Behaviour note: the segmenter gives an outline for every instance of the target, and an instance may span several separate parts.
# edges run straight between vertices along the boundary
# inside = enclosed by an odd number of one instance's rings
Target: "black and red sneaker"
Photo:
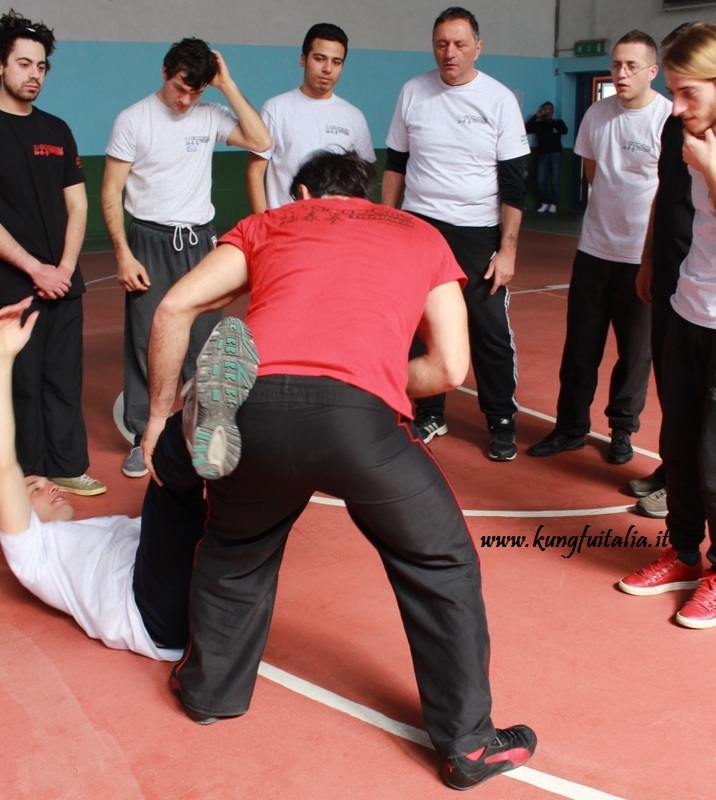
[[[496,735],[490,744],[485,747],[479,758],[474,759],[469,756],[464,756],[447,759],[443,765],[442,776],[445,783],[451,788],[459,790],[467,790],[498,774],[505,772],[525,764],[533,754],[537,743],[537,737],[533,730],[523,725],[518,725],[505,729],[496,729]]]

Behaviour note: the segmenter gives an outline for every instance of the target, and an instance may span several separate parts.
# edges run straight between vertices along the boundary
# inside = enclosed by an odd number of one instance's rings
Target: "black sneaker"
[[[442,771],[443,781],[451,788],[461,790],[469,789],[500,773],[505,772],[525,764],[534,752],[537,742],[536,734],[528,726],[518,725],[503,730],[497,729],[495,737],[484,750],[480,758],[474,760],[466,756],[446,759]]]
[[[423,443],[427,444],[436,436],[442,436],[448,433],[448,429],[443,416],[434,416],[422,415],[415,418],[414,423],[417,432]]]
[[[226,317],[216,325],[198,357],[195,377],[183,388],[184,404],[182,419],[183,434],[196,471],[203,479],[216,479],[231,473],[237,466],[241,453],[241,437],[236,424],[236,414],[255,382],[259,358],[250,331],[239,318]]]
[[[488,455],[490,459],[502,462],[510,461],[514,460],[517,454],[516,439],[513,419],[508,418],[498,420],[493,424],[489,424],[489,446]]]
[[[624,464],[628,462],[632,459],[634,454],[630,439],[631,433],[622,429],[612,429],[611,444],[606,456],[608,462],[614,464]]]

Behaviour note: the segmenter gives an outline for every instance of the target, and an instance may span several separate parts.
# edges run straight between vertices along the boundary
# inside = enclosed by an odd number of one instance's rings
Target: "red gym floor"
[[[498,727],[523,722],[535,727],[540,741],[530,765],[474,789],[474,796],[492,800],[576,799],[681,800],[712,797],[715,769],[712,714],[705,689],[713,666],[716,632],[681,629],[672,621],[687,593],[632,598],[614,589],[617,579],[653,558],[663,523],[633,515],[623,488],[629,479],[650,473],[656,465],[659,412],[652,386],[633,462],[615,467],[602,460],[609,432],[602,412],[613,351],[611,343],[593,410],[593,435],[585,450],[539,460],[525,455],[527,446],[551,430],[556,400],[571,259],[577,243],[574,237],[524,231],[510,310],[519,357],[518,459],[511,463],[491,463],[486,457],[486,430],[477,409],[472,378],[448,398],[449,435],[435,441],[433,448],[453,482],[481,557],[492,640],[493,718]],[[0,699],[3,732],[0,753],[0,799],[237,800],[423,800],[455,796],[438,780],[436,759],[425,738],[408,650],[392,595],[376,555],[351,524],[344,509],[329,498],[316,498],[293,529],[283,566],[274,623],[250,714],[203,729],[188,720],[167,688],[168,666],[129,653],[112,651],[85,637],[70,619],[42,605],[17,584],[0,555]],[[121,388],[123,296],[115,281],[113,259],[105,254],[84,257],[84,274],[90,284],[86,299],[85,411],[89,429],[93,474],[110,487],[105,497],[76,499],[80,516],[138,512],[146,479],[128,480],[119,471],[128,448],[112,420],[112,406]],[[541,549],[534,540],[539,526],[543,537],[608,532],[635,546]],[[483,536],[523,536],[523,546],[483,547]]]

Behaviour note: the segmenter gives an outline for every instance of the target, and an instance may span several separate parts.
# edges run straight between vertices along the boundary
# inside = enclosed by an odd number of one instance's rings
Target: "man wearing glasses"
[[[639,429],[639,416],[645,403],[650,364],[650,309],[637,297],[635,281],[640,262],[652,202],[657,186],[657,171],[661,130],[672,109],[669,101],[650,87],[658,71],[656,43],[649,35],[634,29],[621,38],[614,48],[611,69],[616,94],[591,106],[584,116],[575,145],[575,153],[583,157],[585,173],[591,190],[578,249],[574,260],[568,300],[567,330],[560,371],[560,388],[555,429],[527,451],[534,456],[551,456],[564,451],[583,449],[590,426],[590,408],[598,382],[598,373],[610,323],[616,336],[618,356],[611,375],[608,405],[605,410],[612,433],[606,460],[613,464],[625,464],[634,456],[630,436]]]

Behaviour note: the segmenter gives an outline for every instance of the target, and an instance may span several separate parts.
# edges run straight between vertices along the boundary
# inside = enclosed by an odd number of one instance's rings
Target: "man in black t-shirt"
[[[54,34],[43,23],[34,23],[12,11],[0,17],[0,172],[0,306],[6,306],[33,295],[32,309],[40,312],[32,342],[16,360],[13,373],[13,399],[17,423],[16,446],[20,465],[25,472],[50,477],[66,491],[84,495],[105,493],[107,487],[85,474],[89,464],[85,426],[81,406],[82,372],[82,299],[85,288],[77,263],[86,228],[87,202],[82,169],[72,133],[63,121],[32,106],[42,88],[54,47]]]

